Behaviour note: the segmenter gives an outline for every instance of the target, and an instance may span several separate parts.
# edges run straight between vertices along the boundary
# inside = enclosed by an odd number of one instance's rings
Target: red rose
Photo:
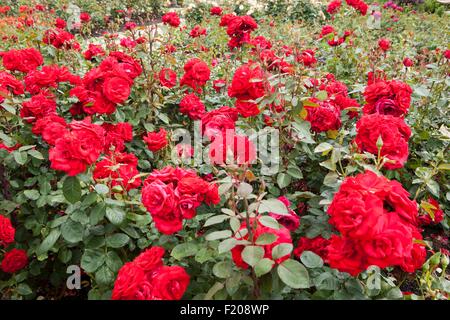
[[[318,132],[322,132],[330,130],[338,130],[341,125],[340,113],[340,109],[334,104],[330,101],[321,101],[312,97],[310,100],[318,105],[314,107],[312,106],[305,106],[305,110],[307,111],[307,115],[306,120],[311,123],[311,130]]]
[[[125,148],[125,142],[131,141],[133,137],[133,129],[130,124],[125,122],[114,124],[102,123],[102,127],[105,131],[105,152],[112,150],[122,152]]]
[[[79,45],[75,40],[75,39],[74,35],[62,29],[49,29],[45,32],[44,36],[43,41],[46,44],[50,44],[54,46],[55,48],[60,49],[79,49]]]
[[[145,281],[146,275],[143,269],[136,264],[132,262],[128,262],[122,266],[115,281],[114,286],[112,293],[112,300],[136,300],[138,291],[140,285]]]
[[[177,201],[178,204],[176,210],[179,210],[178,211],[180,215],[183,219],[191,219],[195,217],[196,215],[196,209],[202,204],[199,200],[199,195],[197,194],[182,194],[178,196]]]
[[[101,45],[91,44],[93,43],[91,43],[88,48],[83,54],[85,59],[88,60],[92,60],[93,57],[98,56],[103,56],[105,55],[105,51],[103,49]]]
[[[201,60],[196,58],[193,58],[186,62],[184,66],[184,70],[185,72],[183,76],[180,81],[180,86],[186,85],[190,87],[198,92],[202,91],[200,87],[204,86],[210,78],[210,70],[207,64]]]
[[[58,87],[58,83],[63,82],[69,82],[74,85],[78,85],[81,83],[81,79],[77,76],[73,75],[66,67],[61,67],[54,65],[47,66],[43,66],[40,70],[35,70],[31,71],[26,75],[24,79],[27,91],[33,94],[39,93],[42,89],[51,87],[56,88]]]
[[[240,100],[254,100],[263,96],[264,96],[266,90],[264,84],[265,77],[263,69],[259,65],[253,64],[246,64],[239,67],[235,72],[231,84],[228,89],[228,95],[231,97],[235,97]]]
[[[393,80],[391,81],[386,81],[380,80],[368,86],[364,92],[364,96],[367,103],[363,109],[364,113],[367,114],[377,113],[396,116],[397,117],[402,116],[407,114],[411,100],[412,89],[406,84],[402,82]]]
[[[301,237],[298,242],[297,246],[293,252],[296,257],[300,258],[300,257],[304,251],[309,251],[313,252],[318,255],[326,262],[327,262],[329,240],[322,237],[322,236],[318,236],[311,239],[305,237]]]
[[[97,163],[93,173],[94,180],[111,179],[111,186],[121,186],[127,190],[138,188],[141,183],[141,178],[133,178],[140,173],[137,169],[138,158],[132,154],[115,152],[110,154],[104,159]]]
[[[0,215],[0,245],[6,247],[10,244],[14,242],[15,234],[15,230],[11,223],[9,219],[2,215]]]
[[[315,65],[317,61],[315,57],[315,53],[314,50],[308,49],[303,51],[302,51],[300,55],[296,58],[299,63],[300,61],[303,65],[307,66],[311,66]]]
[[[183,296],[188,286],[190,281],[190,277],[182,267],[178,266],[164,266],[157,270],[157,271],[153,278],[152,284],[156,300],[180,300]]]
[[[163,68],[159,73],[159,80],[162,86],[164,86],[168,88],[170,88],[174,87],[177,83],[177,74],[172,69],[168,68]]]
[[[202,115],[201,121],[202,134],[206,136],[211,140],[214,140],[214,137],[220,134],[226,134],[227,130],[234,130],[238,115],[237,113],[237,109],[231,108],[227,106],[224,106],[218,109],[210,111]]]
[[[324,37],[324,36],[332,33],[336,31],[335,30],[332,26],[328,25],[324,25],[326,26],[323,26],[321,32],[319,36],[320,38]]]
[[[21,270],[26,267],[28,263],[28,259],[27,254],[25,250],[17,249],[16,250],[15,248],[10,251],[5,253],[2,261],[0,267],[3,272],[10,273],[14,273]]]
[[[10,50],[6,52],[1,53],[0,57],[4,58],[3,59],[3,65],[5,69],[12,71],[18,71],[26,73],[30,71],[34,70],[39,66],[43,64],[43,58],[40,52],[33,48],[26,48],[28,49],[16,50]]]
[[[189,116],[189,118],[194,119],[192,120],[197,120],[201,119],[201,118],[205,112],[205,107],[203,103],[201,102],[200,98],[193,93],[184,96],[179,105],[180,107],[180,112]]]
[[[217,6],[213,7],[211,7],[210,12],[211,15],[215,15],[220,16],[222,15],[222,8]]]
[[[237,16],[233,13],[229,13],[222,16],[220,21],[219,26],[223,26],[222,27],[228,26],[228,24],[232,19],[236,17]]]
[[[385,167],[388,169],[395,169],[403,167],[408,157],[408,140],[411,135],[411,130],[406,124],[403,119],[392,116],[375,113],[376,114],[365,115],[357,122],[356,127],[357,133],[355,141],[360,150],[377,155],[378,153],[377,141],[380,136],[383,142],[381,149],[381,156],[385,156],[390,161],[385,163]]]
[[[391,45],[390,41],[387,39],[386,39],[383,38],[378,41],[378,45],[382,51],[386,51],[390,49]]]
[[[24,94],[24,88],[22,83],[13,76],[6,72],[0,72],[0,102],[1,104],[4,100],[6,95],[10,93],[12,93],[16,95]]]
[[[165,147],[168,143],[167,134],[166,130],[162,128],[160,128],[158,132],[148,132],[146,136],[143,137],[144,142],[146,143],[149,150],[153,152],[159,151],[160,150]]]
[[[448,60],[450,60],[450,50],[445,50],[444,53],[444,57]]]
[[[91,19],[91,15],[90,17],[89,13],[85,12],[82,12],[80,15],[80,20],[85,23],[89,22]]]
[[[122,77],[111,77],[106,79],[103,85],[103,93],[106,98],[116,104],[121,104],[127,100],[130,94],[131,90],[131,86],[132,84],[129,79]]]
[[[67,130],[67,124],[65,121],[65,119],[55,114],[51,114],[51,115],[41,118],[36,121],[33,126],[32,131],[35,135],[42,135],[43,140],[47,142],[50,145],[55,145],[57,139],[61,138],[65,134]]]
[[[87,118],[82,121],[73,121],[69,125],[69,130],[60,138],[56,140],[54,147],[50,148],[49,153],[49,159],[51,162],[51,167],[52,169],[65,171],[69,176],[73,176],[85,171],[87,166],[95,163],[104,148],[104,135],[105,133],[102,127],[91,123],[89,118]]]
[[[328,4],[326,11],[330,14],[334,14],[338,12],[340,8],[342,3],[341,0],[334,0]]]
[[[217,136],[210,145],[209,154],[209,158],[212,164],[219,165],[230,164],[245,165],[252,164],[256,159],[256,149],[252,141],[249,140],[247,136],[244,136],[232,134],[226,134],[225,136],[221,135]],[[233,158],[229,158],[230,155]]]
[[[162,21],[164,24],[168,24],[173,27],[178,27],[180,24],[180,19],[176,12],[170,12],[165,14],[164,14],[162,18]]]
[[[206,29],[201,27],[202,26],[197,25],[190,31],[189,35],[193,38],[200,37],[202,35],[206,35],[207,33]]]
[[[328,251],[328,259],[331,267],[356,275],[371,265],[376,265],[382,268],[396,265],[401,267],[408,272],[412,272],[411,266],[420,267],[424,260],[419,248],[414,246],[416,239],[422,239],[417,226],[417,208],[416,203],[408,199],[409,193],[396,181],[391,181],[370,171],[367,171],[354,177],[347,177],[341,185],[338,191],[334,196],[328,211],[331,217],[329,221],[341,233],[341,237],[332,236]]]
[[[60,18],[56,18],[55,22],[55,26],[62,29],[66,28],[67,24],[66,21]]]
[[[163,266],[163,262],[162,260],[165,250],[161,247],[156,246],[149,248],[142,252],[132,261],[146,272],[152,272],[157,269]]]
[[[414,65],[413,59],[412,61],[410,58],[406,57],[405,59],[404,57],[403,64],[406,67],[410,67]]]
[[[56,113],[56,102],[53,95],[47,92],[42,92],[38,94],[33,96],[32,96],[31,100],[22,103],[22,107],[20,111],[20,116],[25,119],[29,124],[43,117]]]

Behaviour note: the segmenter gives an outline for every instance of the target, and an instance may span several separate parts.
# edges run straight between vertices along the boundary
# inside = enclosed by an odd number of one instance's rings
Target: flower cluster
[[[0,265],[0,269],[4,272],[9,273],[14,273],[24,268],[28,263],[28,259],[27,254],[24,250],[20,249],[13,248],[5,253],[2,261]],[[10,220],[6,217],[0,214],[0,246],[7,247],[14,242],[15,234],[15,229],[12,225]]]
[[[424,245],[414,240],[421,240],[422,236],[417,228],[418,218],[417,204],[409,199],[409,193],[395,180],[391,181],[370,171],[365,172],[354,177],[346,178],[335,195],[328,211],[330,222],[341,234],[332,236],[328,248],[328,260],[331,267],[355,275],[365,270],[371,265],[376,265],[382,268],[390,266],[400,266],[405,272],[412,272],[422,265],[426,255]]]
[[[144,182],[144,186],[142,190],[142,202],[152,217],[157,229],[164,234],[172,234],[182,229],[183,219],[192,219],[196,214],[196,210],[204,201],[207,205],[216,204],[220,202],[217,185],[214,183],[209,183],[198,176],[193,170],[189,170],[167,166],[160,170],[154,170],[147,178]]]
[[[26,48],[28,49],[16,50],[10,50],[6,52],[0,52],[0,56],[3,60],[3,65],[5,69],[12,71],[17,71],[27,73],[35,69],[39,66],[43,64],[43,58],[40,52],[34,48]]]
[[[177,13],[175,12],[169,12],[165,14],[164,14],[162,18],[162,22],[165,24],[167,24],[173,27],[178,27],[180,24],[180,19]]]
[[[231,49],[235,48],[240,47],[245,43],[250,42],[250,38],[251,32],[255,30],[258,26],[255,20],[250,16],[243,16],[227,15],[223,15],[220,24],[222,26],[226,26],[227,28],[226,32],[230,38],[228,45]]]
[[[134,79],[141,74],[142,70],[141,64],[131,57],[121,52],[111,52],[109,56],[101,62],[99,66],[90,70],[83,78],[81,84],[77,86],[70,91],[70,95],[78,98],[79,102],[74,105],[70,111],[74,114],[78,114],[82,113],[91,114],[112,114],[116,109],[116,105],[124,103],[128,98],[130,94]]]
[[[178,266],[167,266],[163,265],[164,248],[155,246],[145,250],[132,261],[127,263],[120,269],[113,288],[112,295],[112,300],[180,300],[189,285],[190,277],[182,267]]]
[[[200,93],[202,92],[202,88],[210,78],[210,70],[207,64],[203,61],[197,58],[191,58],[184,66],[184,70],[185,72],[183,76],[180,81],[180,86],[185,85]]]

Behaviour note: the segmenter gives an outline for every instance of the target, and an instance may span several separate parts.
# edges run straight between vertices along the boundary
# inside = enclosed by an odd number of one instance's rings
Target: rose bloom
[[[14,242],[15,232],[15,230],[11,223],[9,219],[2,215],[0,215],[0,245],[4,247],[6,247],[10,244]]]
[[[200,98],[193,93],[184,96],[180,103],[179,102],[180,112],[189,116],[189,118],[194,119],[192,120],[197,120],[201,119],[201,118],[205,112],[205,107],[203,103],[201,102]]]
[[[390,40],[383,38],[378,41],[378,45],[381,50],[386,52],[387,51],[390,49],[391,45],[391,44]]]
[[[212,164],[219,165],[231,164],[244,165],[248,165],[254,163],[256,160],[256,149],[252,141],[249,140],[247,136],[237,135],[227,130],[227,135],[217,135],[209,148],[209,158]]]
[[[0,55],[3,59],[3,65],[5,69],[12,71],[19,71],[25,73],[29,72],[36,69],[39,66],[43,64],[43,58],[40,52],[33,48],[26,48],[28,49],[16,50],[10,50],[5,52],[1,52]]]
[[[336,31],[335,30],[331,25],[326,25],[324,26],[323,26],[320,34],[319,37],[320,38],[324,37],[324,36],[332,33]]]
[[[202,35],[206,35],[207,33],[206,29],[201,27],[202,26],[197,25],[190,31],[189,35],[193,38],[200,37]]]
[[[132,154],[115,152],[110,154],[105,158],[97,163],[93,172],[93,176],[94,180],[111,179],[111,187],[117,186],[121,186],[128,191],[139,187],[141,183],[140,177],[136,178],[133,178],[139,174],[137,168],[138,160],[136,156]]]
[[[156,300],[180,300],[183,296],[188,286],[190,281],[190,277],[182,267],[178,266],[164,266],[159,269],[153,277],[153,282],[154,286],[153,288]]]
[[[445,50],[444,53],[444,57],[448,60],[450,60],[450,50]]]
[[[4,102],[5,97],[4,96],[10,93],[12,93],[16,95],[24,94],[24,87],[22,83],[13,76],[7,72],[1,71],[0,74],[0,103]]]
[[[159,80],[162,86],[169,88],[170,88],[174,87],[177,83],[177,74],[172,69],[168,68],[162,68],[158,75],[159,79]]]
[[[263,225],[255,218],[251,218],[250,223],[253,233],[253,242],[256,242],[261,235],[269,233],[275,235],[276,239],[273,243],[265,245],[258,245],[264,249],[264,258],[275,260],[275,264],[279,264],[288,259],[289,259],[290,253],[284,255],[276,259],[273,259],[272,254],[272,249],[280,244],[292,244],[292,241],[290,233],[288,229],[281,225],[279,229],[274,229],[267,227]],[[237,266],[244,269],[248,269],[248,264],[244,261],[242,257],[242,253],[245,247],[244,245],[236,245],[231,251],[232,256],[233,260]],[[247,230],[247,225],[245,221],[243,221],[239,230],[236,232],[235,239],[240,240],[248,240],[249,235],[248,233],[243,236],[242,237],[240,231]]]
[[[66,28],[67,24],[66,21],[60,18],[56,18],[55,22],[55,26],[62,29]]]
[[[103,123],[102,126],[105,132],[105,148],[104,150],[106,154],[111,150],[122,152],[125,148],[125,142],[131,141],[133,137],[133,130],[132,126],[128,123],[124,122],[122,122],[115,124]]]
[[[158,132],[154,131],[155,132],[148,132],[146,136],[143,137],[144,142],[146,143],[149,150],[153,152],[159,151],[160,150],[165,147],[168,143],[167,134],[166,130],[164,128],[160,128]]]
[[[335,104],[330,101],[321,101],[315,98],[309,99],[314,103],[319,105],[317,107],[309,106],[305,106],[305,110],[307,111],[307,115],[306,120],[311,123],[311,130],[318,132],[322,132],[330,130],[335,130],[339,129],[341,125],[340,112],[339,108]]]
[[[25,250],[17,249],[12,249],[12,250],[5,253],[3,259],[1,263],[0,268],[3,272],[10,273],[14,273],[21,270],[27,266],[28,264],[28,259],[27,254]]]
[[[308,66],[313,66],[315,65],[317,61],[315,57],[315,53],[314,50],[308,49],[303,51],[302,50],[301,54],[296,57],[297,61],[302,63],[303,65]]]
[[[341,0],[334,0],[328,4],[326,11],[330,14],[334,14],[338,12],[340,8],[342,3]]]
[[[185,85],[190,87],[198,92],[202,91],[201,87],[205,85],[210,78],[210,70],[207,64],[201,60],[196,58],[188,60],[184,66],[184,70],[185,72],[183,76],[180,81],[180,86]]]
[[[331,267],[356,275],[371,265],[376,265],[381,268],[398,265],[407,272],[412,272],[424,263],[423,245],[416,246],[415,240],[421,240],[422,238],[417,228],[417,204],[409,199],[409,193],[395,180],[391,181],[370,171],[367,171],[354,177],[347,177],[341,185],[328,209],[328,213],[331,217],[329,221],[340,232],[342,236],[332,236],[328,251],[328,258]]]
[[[56,113],[56,102],[53,95],[51,93],[42,91],[39,94],[32,96],[31,100],[26,101],[22,103],[22,107],[20,113],[21,118],[25,119],[28,123],[32,123],[39,119],[43,117],[51,114]]]
[[[96,56],[103,56],[105,55],[105,51],[103,49],[101,45],[91,44],[93,43],[90,43],[88,48],[83,54],[85,59],[87,60],[91,60]]]
[[[379,80],[367,86],[364,92],[364,96],[367,103],[363,108],[364,114],[381,113],[379,114],[392,115],[398,117],[406,115],[410,106],[412,90],[409,85],[400,81],[393,80],[389,81]]]
[[[168,24],[173,27],[178,27],[180,24],[180,19],[176,12],[170,12],[165,14],[164,14],[162,18],[162,21],[164,24]]]
[[[86,167],[96,162],[100,154],[104,150],[105,138],[104,139],[105,131],[101,126],[90,123],[90,118],[86,118],[82,121],[78,121],[74,120],[69,124],[69,128],[63,136],[56,140],[54,147],[50,148],[49,153],[49,159],[51,162],[51,168],[57,170],[65,171],[70,176],[74,176],[85,171]]]
[[[90,17],[89,13],[85,12],[82,12],[80,15],[80,20],[85,23],[88,23],[91,19],[91,15]]]
[[[403,64],[406,67],[410,67],[414,65],[413,59],[412,61],[410,58],[406,57],[405,59],[404,57]]]
[[[322,237],[322,236],[318,236],[312,239],[305,237],[301,237],[298,241],[297,247],[293,250],[294,255],[299,259],[304,251],[309,251],[313,252],[318,255],[327,263],[327,260],[329,240]]]
[[[408,140],[411,135],[411,130],[406,124],[403,119],[387,115],[373,114],[371,115],[365,115],[356,123],[357,136],[356,134],[355,142],[360,150],[377,155],[378,153],[377,141],[380,136],[383,142],[381,149],[381,156],[384,156],[391,161],[385,163],[385,167],[390,170],[403,167],[408,157]]]
[[[57,139],[61,138],[67,131],[68,126],[64,118],[61,117],[56,114],[51,114],[37,120],[34,124],[32,130],[33,134],[38,135],[42,135],[42,139],[50,145],[53,146],[55,145]]]
[[[235,126],[238,116],[236,108],[231,108],[227,106],[220,107],[221,108],[207,112],[201,118],[202,124],[202,134],[208,137],[212,141],[218,135],[226,134],[226,130],[233,130],[234,132]]]
[[[217,6],[213,7],[211,7],[210,12],[211,15],[215,15],[220,16],[222,15],[222,8]]]

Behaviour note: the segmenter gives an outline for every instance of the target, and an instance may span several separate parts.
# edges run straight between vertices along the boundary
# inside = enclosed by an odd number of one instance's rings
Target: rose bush
[[[0,7],[0,233],[0,297],[8,299],[71,298],[134,300],[227,299],[448,299],[449,213],[448,152],[450,137],[447,118],[450,53],[440,32],[445,18],[396,5],[383,6],[381,29],[373,29],[367,22],[369,4],[361,0],[333,1],[323,7],[305,6],[309,13],[294,10],[285,18],[275,8],[288,8],[284,1],[269,1],[266,7],[201,6],[184,14],[165,9],[160,23],[143,24],[131,10],[116,13],[99,24],[99,11],[84,9],[75,17],[53,1],[29,4],[6,3]],[[79,266],[83,287],[73,291],[66,286],[68,266]],[[106,27],[102,33],[90,31],[100,24]],[[75,28],[73,18],[81,24]]]

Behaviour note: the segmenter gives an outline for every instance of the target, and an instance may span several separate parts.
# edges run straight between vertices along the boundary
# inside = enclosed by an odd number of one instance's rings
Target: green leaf
[[[272,248],[272,258],[275,260],[290,254],[291,253],[293,249],[293,245],[289,243],[281,243]]]
[[[314,153],[327,153],[333,149],[333,146],[330,144],[326,142],[322,142],[324,143],[320,143],[314,150]]]
[[[44,158],[42,154],[42,153],[37,150],[33,149],[32,149],[28,151],[28,154],[33,157],[40,160],[43,160]]]
[[[256,264],[254,268],[256,276],[259,277],[271,271],[272,268],[275,262],[272,260],[268,258],[263,258]]]
[[[268,245],[273,243],[277,238],[277,237],[275,234],[271,233],[264,233],[259,236],[258,237],[255,243],[258,245]]]
[[[117,234],[109,235],[106,239],[106,243],[108,247],[116,248],[120,248],[126,245],[130,239],[129,236],[123,233],[115,233]]]
[[[76,176],[70,177],[72,176],[68,176],[65,180],[63,184],[63,194],[66,200],[71,203],[75,203],[79,201],[81,197],[81,188],[80,183],[77,177]]]
[[[321,257],[314,253],[310,251],[304,251],[301,256],[300,258],[302,263],[308,268],[319,268],[323,266],[323,261]]]
[[[17,291],[20,295],[25,296],[31,294],[32,292],[31,288],[27,284],[23,283],[20,283],[17,287]]]
[[[24,194],[28,199],[32,200],[36,200],[40,197],[40,193],[36,190],[26,190],[25,189]]]
[[[229,238],[220,242],[218,248],[218,253],[221,254],[225,252],[227,252],[234,248],[237,244],[237,240],[234,238]]]
[[[109,191],[109,190],[108,186],[107,186],[103,184],[96,184],[94,188],[95,188],[96,192],[101,195],[104,195],[108,193]]]
[[[280,215],[289,215],[288,210],[285,204],[279,200],[275,198],[271,198],[273,199],[262,200],[258,210],[260,214],[261,213],[269,212]]]
[[[291,182],[291,176],[285,173],[279,173],[277,177],[277,183],[280,188],[281,189],[282,189],[288,186]]]
[[[258,219],[261,224],[265,226],[276,230],[280,229],[280,226],[277,220],[274,218],[270,216],[260,216]]]
[[[70,219],[69,218],[66,222],[61,225],[61,233],[64,239],[69,242],[72,243],[76,243],[80,241],[82,241],[83,237],[84,229],[82,224],[78,222],[76,222]]]
[[[91,211],[89,217],[91,225],[95,225],[99,222],[104,218],[106,212],[106,208],[104,203],[98,203]]]
[[[302,179],[303,177],[303,175],[301,169],[297,167],[293,166],[289,166],[287,172],[291,177],[298,179]]]
[[[106,264],[109,268],[111,271],[116,272],[122,267],[123,263],[121,259],[115,251],[108,251],[107,255],[106,256]]]
[[[107,286],[112,285],[115,279],[114,274],[108,267],[106,264],[105,264],[97,270],[95,274],[95,278],[96,284],[97,284],[101,286]]]
[[[231,273],[232,267],[231,263],[228,261],[221,261],[223,262],[219,262],[214,265],[212,270],[214,275],[219,278],[226,278],[230,277]]]
[[[99,250],[87,249],[86,249],[81,258],[81,268],[85,271],[90,273],[95,272],[98,268],[104,264],[106,258],[103,252],[103,250],[97,249]]]
[[[247,198],[252,192],[253,191],[253,187],[249,184],[244,182],[241,182],[237,190],[237,195],[243,198]]]
[[[106,216],[111,223],[115,225],[120,225],[124,220],[126,216],[125,212],[121,209],[117,207],[107,207],[106,210]]]
[[[215,240],[227,238],[231,237],[232,233],[230,230],[225,230],[221,231],[218,231],[212,232],[205,236],[205,239],[209,241],[213,241]]]
[[[327,91],[322,90],[322,91],[317,92],[315,96],[316,96],[316,98],[322,101],[326,100],[328,98],[328,94]]]
[[[58,239],[60,237],[61,233],[59,229],[54,229],[50,231],[50,232],[47,236],[39,246],[36,252],[38,256],[45,254],[46,252],[52,248]]]
[[[27,153],[23,152],[20,152],[16,150],[16,151],[13,152],[13,156],[15,161],[20,165],[24,165],[26,163],[27,159]]]
[[[180,260],[186,257],[193,256],[196,254],[199,248],[198,247],[195,243],[189,242],[187,243],[183,243],[179,244],[173,248],[171,252],[171,256],[175,258],[176,260]]]
[[[230,217],[229,215],[225,215],[221,214],[223,215],[216,215],[211,217],[205,222],[204,227],[205,227],[216,224],[221,223],[227,219],[231,218]]]
[[[310,287],[308,271],[302,264],[297,261],[289,259],[281,263],[277,268],[277,272],[281,280],[287,285],[295,289],[304,289]]]
[[[241,254],[243,261],[253,267],[254,266],[264,257],[264,250],[262,247],[258,246],[246,246],[242,252]]]

